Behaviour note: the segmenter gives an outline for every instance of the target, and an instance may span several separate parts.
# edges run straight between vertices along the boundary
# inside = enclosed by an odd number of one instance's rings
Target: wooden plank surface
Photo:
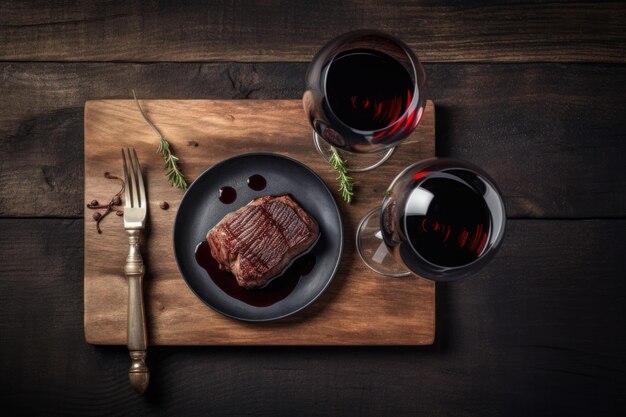
[[[84,343],[82,311],[83,219],[0,219],[0,278],[0,381],[4,382],[0,395],[5,412],[16,410],[12,415],[205,415],[208,409],[219,415],[246,415],[252,409],[255,414],[278,416],[355,416],[379,416],[383,415],[476,416],[620,416],[626,412],[626,400],[622,394],[626,372],[626,328],[620,318],[625,316],[626,263],[620,261],[626,249],[626,220],[509,220],[506,239],[496,257],[482,272],[464,281],[437,285],[437,338],[434,345],[421,347],[249,347],[227,346],[197,347],[151,347],[147,356],[152,378],[148,394],[138,397],[127,384],[128,354],[125,347],[92,346]]]
[[[0,397],[3,413],[11,415],[176,415],[367,416],[626,416],[625,382],[626,328],[620,318],[625,316],[626,178],[623,174],[626,128],[624,85],[626,81],[624,1],[446,0],[335,2],[230,2],[109,0],[94,2],[0,0],[0,186],[0,217],[52,217],[56,218],[0,218]],[[132,87],[144,98],[216,98],[299,99],[306,63],[322,42],[345,29],[377,27],[402,37],[427,60],[428,97],[437,102],[437,152],[467,159],[490,171],[504,191],[509,216],[534,220],[510,220],[503,248],[488,267],[472,279],[437,286],[437,337],[435,345],[422,347],[151,347],[148,360],[153,375],[149,392],[139,397],[127,386],[128,354],[125,348],[84,344],[83,320],[83,206],[83,107],[86,100],[97,98],[129,98]],[[104,61],[117,57],[115,63],[73,63],[68,61]],[[536,220],[597,218],[604,220]],[[562,65],[550,62],[583,62]]]
[[[375,173],[354,173],[356,197],[350,206],[342,202],[335,178],[336,174],[316,152],[311,141],[311,130],[299,100],[142,100],[146,113],[169,140],[191,181],[216,162],[241,153],[260,151],[279,153],[301,161],[318,173],[333,192],[339,205],[344,225],[344,252],[336,277],[322,296],[310,307],[285,319],[263,324],[241,322],[223,316],[208,307],[191,292],[180,275],[172,251],[172,226],[183,191],[170,187],[163,175],[161,157],[154,152],[157,137],[142,119],[132,100],[101,100],[87,102],[85,108],[85,204],[94,199],[105,202],[120,186],[103,177],[104,172],[121,174],[120,147],[135,146],[142,164],[149,198],[149,238],[144,240],[143,252],[148,271],[145,281],[145,294],[149,340],[154,345],[250,344],[255,345],[423,345],[433,343],[435,320],[435,286],[433,282],[413,277],[406,279],[385,279],[370,270],[360,261],[354,247],[355,226],[367,212],[381,203],[381,195],[398,172],[415,161],[435,156],[435,116],[433,102],[428,102],[421,122],[417,129]],[[127,281],[122,272],[128,249],[121,217],[111,216],[102,222],[103,234],[97,234],[93,220],[85,215],[85,338],[91,344],[126,344]],[[159,209],[159,201],[168,201],[170,210]]]
[[[617,86],[626,84],[626,66],[539,64],[516,65],[427,64],[427,96],[437,102],[437,151],[439,155],[462,158],[480,165],[495,178],[504,195],[510,218],[581,218],[626,216],[626,184],[626,177],[621,173],[626,150],[626,97]],[[132,87],[144,98],[211,98],[296,99],[300,97],[307,64],[279,63],[250,64],[232,63],[206,64],[118,64],[0,63],[0,86],[5,100],[0,100],[0,154],[11,156],[0,160],[0,216],[83,216],[83,107],[86,100],[96,98],[128,98]]]
[[[24,1],[15,0],[3,3],[0,15],[0,60],[34,61],[307,61],[330,38],[346,31],[365,28],[376,28],[390,32],[406,41],[425,62],[555,62],[626,62],[626,7],[623,2],[493,2],[488,0],[435,2],[428,0],[405,2],[382,2],[374,0],[340,2],[328,0],[312,2],[304,0],[285,2],[214,2],[196,1],[176,2],[112,1],[83,4],[70,2]]]

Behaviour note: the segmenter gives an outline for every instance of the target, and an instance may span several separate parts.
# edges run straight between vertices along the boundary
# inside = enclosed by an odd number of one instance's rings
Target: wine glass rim
[[[330,68],[339,54],[347,51],[341,50],[333,54],[329,59],[328,70],[324,73],[322,81],[323,95],[329,110],[337,121],[357,134],[366,135],[372,135],[386,130],[394,126],[404,120],[413,109],[417,108],[422,97],[418,82],[417,66],[421,64],[418,58],[410,48],[401,40],[391,35],[381,31],[375,30],[355,30],[338,36],[329,41],[326,45],[330,45],[336,42],[362,36],[375,36],[389,40],[401,48],[411,64],[412,72],[413,96],[411,101],[403,113],[397,117],[395,121],[381,128],[373,130],[364,130],[356,128],[347,124],[337,115],[328,101],[327,86],[327,79]],[[390,57],[396,61],[393,57]]]

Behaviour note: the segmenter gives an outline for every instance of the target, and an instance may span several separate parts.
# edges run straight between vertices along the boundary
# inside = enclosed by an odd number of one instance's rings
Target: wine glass
[[[330,41],[316,54],[308,69],[306,76],[306,90],[303,96],[304,109],[314,130],[313,135],[315,147],[327,160],[330,156],[330,146],[352,155],[341,155],[349,161],[349,169],[356,172],[370,170],[382,164],[392,153],[395,146],[408,137],[418,124],[423,114],[425,73],[420,63],[409,47],[396,38],[378,31],[362,30],[344,34]],[[320,138],[328,144],[321,144]],[[368,153],[376,153],[367,157]]]
[[[362,260],[373,270],[383,275],[395,277],[413,274],[436,281],[447,281],[465,277],[474,273],[488,262],[501,244],[505,229],[506,219],[505,207],[501,195],[492,179],[477,166],[460,160],[431,158],[409,166],[396,176],[386,192],[382,205],[370,211],[357,227],[357,250]]]

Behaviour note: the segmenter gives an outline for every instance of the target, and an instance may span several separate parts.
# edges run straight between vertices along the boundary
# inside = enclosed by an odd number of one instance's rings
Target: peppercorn
[[[91,202],[87,204],[87,208],[94,210],[104,209],[104,212],[95,212],[92,217],[96,223],[96,229],[99,234],[102,233],[100,227],[100,223],[106,216],[115,211],[117,216],[123,216],[123,210],[115,210],[113,206],[119,206],[122,202],[120,196],[124,191],[125,185],[124,180],[116,176],[112,175],[108,172],[105,172],[104,175],[106,178],[120,181],[121,185],[121,189],[113,196],[108,204],[102,205],[96,200],[92,200]]]
[[[159,205],[160,208],[164,210],[167,210],[169,208],[169,204],[165,201],[162,201]]]

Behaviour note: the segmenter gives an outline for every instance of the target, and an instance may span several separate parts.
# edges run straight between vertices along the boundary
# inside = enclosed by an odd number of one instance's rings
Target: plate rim
[[[172,231],[172,244],[174,256],[179,274],[183,279],[187,286],[197,298],[214,311],[226,317],[240,321],[256,323],[267,322],[279,320],[295,314],[305,309],[315,302],[327,289],[334,279],[338,270],[343,255],[344,243],[344,232],[343,221],[339,207],[335,198],[325,182],[316,172],[305,164],[291,157],[285,155],[272,152],[264,152],[250,152],[231,156],[216,163],[209,167],[200,174],[196,178],[187,189],[181,199],[174,220]],[[224,165],[240,158],[257,156],[267,156],[285,159],[298,165],[311,173],[321,184],[330,197],[337,216],[339,227],[339,246],[337,259],[330,275],[325,284],[317,294],[306,303],[300,307],[292,311],[275,317],[255,319],[256,318],[246,318],[227,313],[218,309],[209,303],[195,291],[182,271],[176,246],[176,230],[181,206],[188,194],[196,184],[198,180],[206,175],[212,170],[219,166]]]

